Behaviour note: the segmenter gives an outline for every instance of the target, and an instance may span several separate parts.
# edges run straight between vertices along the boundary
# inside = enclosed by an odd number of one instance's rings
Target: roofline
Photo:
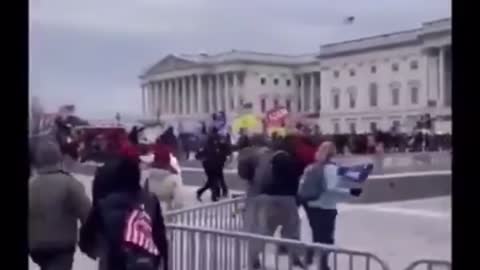
[[[412,44],[418,44],[422,42],[424,36],[432,35],[441,33],[442,34],[451,32],[451,29],[445,29],[437,31],[433,33],[423,31],[432,25],[439,23],[451,21],[451,18],[443,18],[441,19],[435,20],[422,23],[422,26],[418,28],[387,33],[365,37],[352,40],[345,41],[327,44],[320,46],[320,51],[316,59],[324,59],[339,56],[348,55],[380,49],[400,47]],[[365,42],[372,41],[377,39],[398,37],[402,35],[416,35],[414,36],[407,36],[404,40],[396,41],[387,41],[383,44],[376,44],[365,44]],[[350,44],[351,48],[342,47]],[[334,48],[337,46],[341,47],[336,50]],[[360,45],[355,49],[356,43]],[[362,46],[362,41],[365,46]]]
[[[335,57],[340,56],[346,56],[374,50],[383,49],[388,49],[409,45],[415,45],[421,43],[421,39],[418,39],[414,40],[409,40],[390,44],[386,44],[369,47],[363,48],[351,49],[332,53],[328,53],[322,54],[321,52],[317,55],[317,59],[321,60],[322,59],[326,59]]]
[[[217,65],[238,64],[251,65],[258,64],[276,66],[287,67],[292,68],[296,68],[303,65],[317,64],[319,60],[315,58],[310,61],[301,62],[292,64],[293,63],[285,63],[269,61],[255,60],[247,59],[249,60],[244,60],[240,59],[236,60],[221,61],[217,63],[206,63],[198,62],[192,63],[192,65],[187,67],[179,68],[173,68],[162,72],[150,74],[144,73],[139,75],[139,79],[144,80],[148,77],[154,75],[162,74],[174,71],[181,71],[196,68],[212,68]]]
[[[256,54],[260,55],[273,56],[288,57],[295,58],[307,56],[313,56],[316,54],[314,53],[291,54],[275,53],[268,52],[264,52],[248,50],[238,50],[234,49],[229,51],[225,51],[213,54],[206,54],[206,58],[216,57],[229,54],[236,52],[245,53]],[[201,54],[183,54],[183,56],[193,56],[193,57],[197,56],[201,56]],[[181,54],[175,54],[176,57],[184,59]],[[188,60],[190,59],[186,59],[184,60]]]
[[[381,37],[393,36],[394,35],[405,34],[410,33],[419,32],[423,29],[421,28],[417,28],[413,29],[405,30],[393,32],[381,34],[366,37],[350,40],[344,41],[322,45],[319,47],[324,48],[332,47],[334,46],[346,44],[373,39]]]

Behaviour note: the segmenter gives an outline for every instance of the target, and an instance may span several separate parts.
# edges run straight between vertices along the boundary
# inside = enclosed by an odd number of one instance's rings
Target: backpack
[[[258,160],[258,164],[255,170],[253,181],[255,186],[256,186],[257,192],[262,193],[266,191],[273,181],[273,166],[272,162],[275,157],[280,154],[288,154],[287,152],[282,150],[272,151],[263,152],[260,156]]]
[[[111,265],[121,264],[122,269],[129,270],[156,270],[159,266],[159,260],[161,253],[153,238],[153,229],[155,224],[156,212],[159,203],[157,198],[152,194],[143,191],[135,198],[131,198],[126,208],[122,208],[122,214],[112,212],[102,216],[105,223],[107,237],[108,249],[111,255],[109,260],[116,260],[109,262]]]
[[[312,164],[307,167],[304,171],[303,175],[301,177],[299,189],[297,194],[299,199],[303,202],[307,202],[310,201],[315,200],[326,190],[326,185],[324,175],[324,165]]]
[[[245,180],[250,183],[252,182],[254,177],[256,168],[258,164],[259,157],[266,151],[266,148],[250,147],[246,147],[248,148],[241,149],[238,154],[237,163],[237,169],[238,175],[241,179]]]

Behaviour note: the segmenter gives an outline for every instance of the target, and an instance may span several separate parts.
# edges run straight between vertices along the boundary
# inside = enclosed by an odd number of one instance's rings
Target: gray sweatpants
[[[251,199],[250,207],[247,206],[247,210],[251,211],[250,215],[246,215],[252,219],[249,228],[250,232],[266,236],[273,236],[279,225],[282,227],[281,232],[282,237],[290,239],[299,240],[300,236],[300,220],[295,197],[291,196],[272,196],[262,194]],[[255,259],[258,258],[258,254],[264,250],[264,244],[260,241],[252,241],[250,245],[249,254],[251,259]]]

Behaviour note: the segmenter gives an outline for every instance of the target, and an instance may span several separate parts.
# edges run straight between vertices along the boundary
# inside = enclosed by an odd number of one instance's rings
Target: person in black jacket
[[[255,178],[259,177],[264,178],[272,178],[265,181],[261,190],[261,194],[256,196],[253,200],[256,205],[258,219],[255,233],[272,237],[278,227],[282,226],[281,233],[282,237],[297,240],[300,238],[300,219],[297,206],[297,194],[300,178],[303,172],[303,166],[300,160],[295,156],[293,142],[289,136],[281,140],[270,153],[265,153],[270,161],[261,163],[257,169]],[[250,251],[250,256],[253,268],[256,269],[260,268],[260,261],[257,254],[263,249],[258,243],[254,243]],[[293,249],[293,265],[303,267],[303,264],[296,253],[298,252]],[[271,174],[267,173],[271,169]],[[265,166],[265,168],[260,167]]]
[[[134,205],[142,200],[145,204],[145,209],[151,219],[153,241],[159,252],[155,259],[156,269],[162,264],[164,270],[168,270],[168,244],[166,236],[166,230],[161,208],[159,203],[155,196],[141,189],[140,182],[140,169],[138,163],[128,158],[119,158],[110,162],[101,173],[101,177],[104,179],[103,184],[94,194],[94,200],[92,209],[86,222],[81,228],[79,246],[82,252],[93,259],[99,258],[99,270],[125,270],[127,258],[123,252],[125,251],[120,248],[126,222],[125,218]]]
[[[229,149],[218,133],[217,128],[213,127],[207,139],[205,146],[201,149],[197,155],[197,158],[202,160],[202,164],[207,178],[207,180],[204,186],[197,190],[197,198],[200,202],[202,194],[208,189],[210,189],[212,197],[212,201],[219,201],[221,187],[225,196],[228,191],[226,185],[224,185],[223,170],[229,150]]]

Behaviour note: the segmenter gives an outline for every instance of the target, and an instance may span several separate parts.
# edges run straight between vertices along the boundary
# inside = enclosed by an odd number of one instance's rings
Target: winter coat
[[[71,175],[61,170],[60,166],[61,154],[58,145],[52,142],[48,142],[37,145],[35,156],[37,163],[37,175],[29,182],[29,220],[28,224],[29,230],[29,250],[64,249],[74,251],[77,241],[78,228],[77,227],[78,221],[85,222],[91,207],[91,203],[86,194],[83,184],[76,179]]]
[[[146,189],[152,193],[156,195],[160,202],[165,202],[167,205],[167,210],[175,208],[179,208],[183,207],[183,202],[182,198],[181,193],[183,186],[182,180],[180,174],[175,174],[167,170],[155,168],[152,168],[148,170],[147,176]]]

